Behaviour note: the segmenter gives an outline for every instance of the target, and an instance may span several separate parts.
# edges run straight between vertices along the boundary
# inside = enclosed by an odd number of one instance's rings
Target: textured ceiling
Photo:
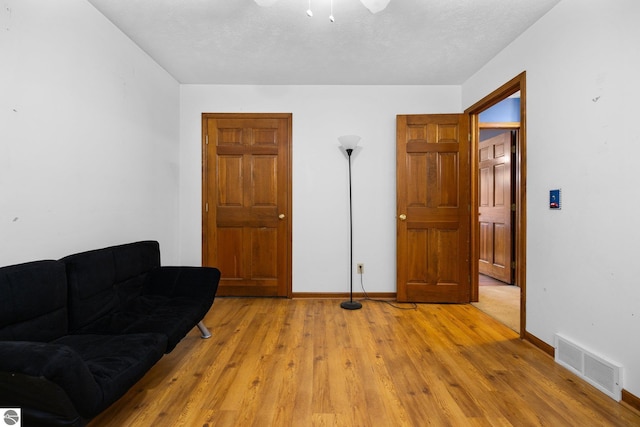
[[[181,83],[190,84],[288,84],[457,85],[462,83],[561,0],[391,0],[387,8],[374,15],[357,0],[333,0],[334,23],[329,21],[330,0],[311,0],[314,17],[307,17],[308,0],[277,0],[271,7],[261,7],[252,0],[88,0],[100,11]]]

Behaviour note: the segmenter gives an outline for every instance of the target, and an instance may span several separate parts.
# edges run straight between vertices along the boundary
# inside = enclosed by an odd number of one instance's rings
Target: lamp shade
[[[355,149],[361,139],[361,137],[356,135],[346,135],[338,137],[338,139],[343,148],[346,150],[350,149],[353,150]]]

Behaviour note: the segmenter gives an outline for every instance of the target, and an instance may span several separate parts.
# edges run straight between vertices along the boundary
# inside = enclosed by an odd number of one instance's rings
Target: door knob
[[[404,214],[400,214],[399,217],[400,220],[405,221],[406,219],[406,215]]]
[[[281,220],[285,218],[285,214],[279,214],[279,219],[281,219]]]

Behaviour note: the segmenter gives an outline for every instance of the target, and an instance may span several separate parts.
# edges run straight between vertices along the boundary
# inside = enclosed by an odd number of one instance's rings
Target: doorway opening
[[[493,316],[515,330],[524,338],[526,329],[526,94],[526,73],[523,72],[464,111],[470,116],[471,156],[471,188],[472,226],[471,241],[472,245],[471,270],[471,301],[482,304],[482,292],[491,290],[493,301],[489,301],[499,310]],[[517,104],[518,120],[508,118],[503,120],[485,119],[488,111],[502,111],[495,106],[511,104],[511,111],[519,93],[519,100]],[[512,319],[515,315],[516,321],[503,320],[507,316]],[[494,191],[496,181],[499,191]]]

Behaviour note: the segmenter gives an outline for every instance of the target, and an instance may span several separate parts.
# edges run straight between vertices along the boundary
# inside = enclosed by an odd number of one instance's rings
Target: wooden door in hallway
[[[291,114],[203,114],[203,266],[217,266],[222,273],[218,296],[291,296],[291,172],[290,155],[292,118]]]
[[[512,240],[512,171],[511,164],[512,150],[514,146],[515,131],[506,131],[479,143],[478,148],[479,173],[478,177],[479,193],[478,199],[479,203],[479,272],[506,283],[512,283],[512,255],[513,251]]]
[[[435,115],[397,115],[397,301],[466,303],[470,301],[470,209],[469,116],[465,114],[441,114]]]

